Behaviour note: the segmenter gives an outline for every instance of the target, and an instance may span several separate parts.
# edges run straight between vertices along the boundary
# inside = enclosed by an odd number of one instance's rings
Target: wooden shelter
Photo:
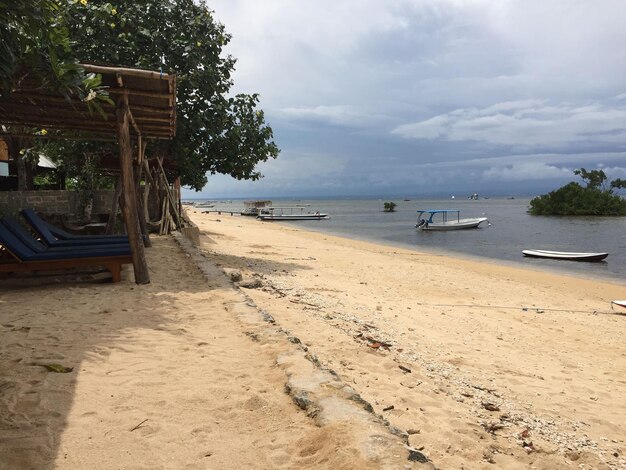
[[[87,102],[65,97],[59,93],[45,89],[37,79],[26,73],[15,83],[11,93],[7,97],[0,99],[0,125],[19,126],[62,131],[60,137],[77,139],[117,141],[119,147],[124,221],[132,252],[135,279],[138,284],[150,283],[150,279],[145,257],[138,208],[138,179],[134,176],[133,161],[138,168],[143,164],[147,139],[173,139],[176,128],[176,75],[130,68],[83,64],[86,72],[101,74],[102,82],[115,105],[99,102],[103,113],[90,109]],[[41,137],[41,132],[37,134],[22,133],[21,136]],[[50,132],[44,137],[52,137]]]

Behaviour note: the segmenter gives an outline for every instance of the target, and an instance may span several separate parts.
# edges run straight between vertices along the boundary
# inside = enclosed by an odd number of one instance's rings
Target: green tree
[[[259,98],[257,94],[229,96],[236,59],[221,53],[230,39],[223,25],[215,21],[205,3],[191,0],[121,0],[114,5],[103,0],[90,0],[86,2],[74,2],[68,8],[68,25],[71,37],[82,61],[160,70],[177,73],[177,127],[175,139],[169,142],[151,143],[148,153],[172,156],[176,161],[183,184],[199,190],[206,184],[206,172],[228,174],[238,179],[257,179],[262,176],[255,166],[260,162],[277,157],[279,150],[274,142],[272,129],[265,122],[263,110],[257,109]]]
[[[90,110],[101,111],[99,101],[111,102],[101,85],[101,76],[94,74],[86,74],[75,57],[71,45],[66,19],[68,0],[11,0],[10,2],[0,1],[0,97],[8,96],[16,86],[20,86],[25,77],[34,78],[42,89],[57,91],[66,97],[86,101]],[[17,162],[19,180],[19,189],[32,189],[32,170],[33,162],[29,160],[29,148],[34,144],[32,139],[5,137],[9,150],[10,158]]]
[[[586,183],[586,188],[575,182],[571,182],[560,188],[547,194],[534,198],[530,202],[529,212],[533,215],[602,215],[607,216],[626,215],[626,200],[613,192],[613,188],[622,188],[626,186],[626,181],[618,179],[611,182],[611,189],[601,189],[607,178],[602,170],[587,171],[582,168],[574,171],[574,174],[581,176]]]
[[[384,211],[387,212],[394,212],[397,205],[393,202],[385,202],[384,205]]]
[[[10,93],[13,86],[17,83],[28,73],[39,81],[43,88],[57,90],[68,97],[73,96],[85,101],[89,97],[90,105],[97,105],[97,100],[109,100],[100,87],[100,78],[94,74],[85,74],[84,68],[80,67],[73,53],[66,21],[66,0],[11,0],[10,2],[0,1],[0,97]],[[94,102],[91,98],[98,98]],[[95,94],[89,94],[93,90]]]
[[[620,178],[613,180],[610,185],[611,189],[626,189],[626,180],[624,180]]]
[[[587,189],[598,189],[602,188],[605,181],[606,181],[607,177],[603,170],[594,170],[588,171],[584,168],[574,170],[574,174],[580,176],[586,184]]]

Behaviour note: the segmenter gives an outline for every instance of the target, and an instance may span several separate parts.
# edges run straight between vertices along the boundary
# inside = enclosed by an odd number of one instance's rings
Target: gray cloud
[[[480,109],[476,108],[459,109],[418,122],[399,126],[391,132],[406,138],[425,139],[444,139],[458,141],[476,140],[499,145],[517,145],[551,147],[565,147],[577,142],[618,143],[626,141],[626,102],[609,104],[598,102],[582,105],[561,104],[555,107],[537,100],[520,101],[500,103]]]
[[[279,159],[259,166],[266,177],[257,182],[240,182],[221,177],[210,177],[205,196],[328,194],[378,194],[389,192],[443,193],[466,189],[523,193],[552,189],[574,178],[571,172],[576,167],[601,168],[619,178],[626,166],[626,57],[622,51],[626,40],[626,2],[611,0],[552,0],[548,2],[537,0],[401,0],[394,2],[357,0],[302,2],[235,0],[213,0],[214,13],[234,37],[227,51],[238,58],[234,92],[257,92],[282,152]]]

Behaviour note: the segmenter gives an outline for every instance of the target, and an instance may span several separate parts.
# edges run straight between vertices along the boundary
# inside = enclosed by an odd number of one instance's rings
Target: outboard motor
[[[421,227],[425,225],[427,225],[427,224],[426,220],[422,218],[423,219],[420,219],[416,225],[417,228]]]

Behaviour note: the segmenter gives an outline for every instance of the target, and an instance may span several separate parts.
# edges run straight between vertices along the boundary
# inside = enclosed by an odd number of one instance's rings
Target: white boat
[[[244,209],[241,213],[241,215],[246,216],[257,216],[265,209],[269,208],[272,204],[272,200],[252,200],[250,201],[244,201]]]
[[[460,219],[460,210],[418,210],[416,227],[421,230],[438,231],[446,231],[466,229],[477,228],[483,222],[489,220],[485,217],[473,218],[466,218]],[[426,218],[422,217],[426,214]]]
[[[600,252],[595,253],[591,252],[566,252],[542,250],[523,250],[522,252],[524,256],[530,257],[577,261],[585,261],[589,262],[600,261],[604,259],[608,256],[608,253]]]
[[[615,300],[611,303],[621,307],[626,308],[626,300]]]
[[[297,206],[293,207],[268,207],[260,211],[257,218],[264,221],[286,221],[309,220],[320,220],[329,218],[328,214],[310,211],[305,212],[305,207],[301,206]]]

